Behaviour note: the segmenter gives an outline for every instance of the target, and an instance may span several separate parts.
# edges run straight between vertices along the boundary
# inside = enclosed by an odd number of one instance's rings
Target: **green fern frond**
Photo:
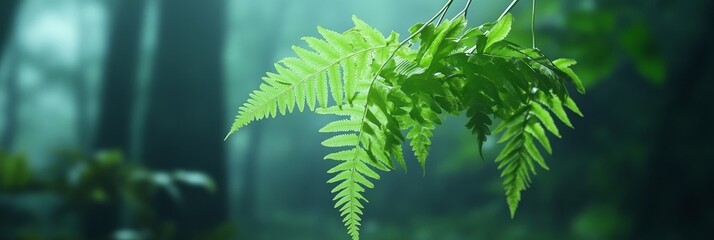
[[[477,142],[480,156],[483,160],[483,144],[486,142],[487,138],[491,133],[489,126],[492,124],[492,120],[490,116],[493,112],[493,108],[495,104],[494,100],[485,93],[476,91],[476,93],[472,94],[471,100],[465,115],[470,119],[465,126],[473,131],[471,132],[477,136]]]
[[[406,164],[403,156],[401,144],[404,140],[401,127],[396,115],[398,109],[396,105],[389,103],[389,98],[407,97],[397,89],[393,89],[381,82],[372,82],[354,98],[352,106],[347,104],[339,106],[317,109],[318,114],[328,114],[348,117],[328,123],[319,132],[340,133],[322,142],[322,146],[331,147],[348,148],[329,154],[324,158],[342,162],[327,172],[337,174],[327,183],[339,183],[332,191],[335,195],[335,208],[338,208],[349,233],[354,239],[358,239],[362,210],[367,201],[363,194],[366,188],[373,188],[373,184],[368,178],[376,180],[380,177],[371,167],[385,171],[389,171],[395,168],[393,162],[397,162],[402,168],[406,169]]]
[[[414,153],[414,154],[423,170],[424,175],[426,171],[426,160],[430,150],[431,142],[430,138],[433,136],[432,130],[436,127],[432,125],[425,125],[415,124],[407,134],[407,139],[411,139],[410,144]]]
[[[393,155],[401,165],[404,160],[401,154],[401,145],[393,144],[387,149],[382,146],[390,146],[387,142],[391,140],[389,131],[384,129],[393,120],[381,113],[379,108],[370,108],[364,105],[366,98],[363,97],[356,99],[357,104],[353,106],[344,105],[340,107],[333,107],[325,109],[317,109],[319,114],[330,114],[349,117],[328,123],[325,127],[321,128],[319,132],[334,133],[340,133],[322,142],[323,147],[346,148],[329,154],[324,158],[342,162],[327,172],[336,175],[327,182],[338,184],[331,190],[336,196],[332,199],[336,202],[334,207],[338,209],[349,234],[354,239],[358,239],[364,205],[367,201],[363,194],[366,188],[373,188],[374,184],[368,179],[379,180],[379,176],[371,167],[389,172],[393,166],[389,159]]]
[[[361,217],[366,199],[363,195],[365,188],[373,188],[375,185],[364,176],[377,180],[379,179],[379,175],[366,164],[374,163],[368,160],[369,158],[367,152],[361,147],[360,140],[362,133],[363,123],[361,120],[361,115],[365,108],[359,107],[342,106],[342,108],[334,107],[323,109],[318,109],[317,113],[324,114],[331,114],[343,116],[347,116],[349,118],[334,121],[329,123],[318,131],[325,133],[340,133],[322,142],[322,145],[328,147],[348,147],[348,149],[343,149],[326,155],[325,159],[340,161],[338,165],[327,171],[331,174],[337,174],[326,183],[337,183],[339,184],[330,191],[336,196],[332,200],[336,202],[334,207],[338,209],[349,234],[354,239],[359,239],[359,233]],[[385,166],[377,165],[375,167],[389,170]]]
[[[414,105],[409,112],[405,112],[403,117],[402,124],[405,128],[409,129],[405,138],[410,140],[410,145],[412,148],[413,153],[422,169],[423,174],[426,174],[426,160],[430,151],[432,133],[436,126],[441,123],[440,117],[424,102],[427,101],[434,101],[427,95],[412,99]]]
[[[527,134],[529,126],[538,123],[532,118],[530,110],[532,103],[529,103],[521,115],[514,115],[509,120],[501,122],[501,126],[511,126],[497,129],[497,131],[505,130],[499,142],[509,141],[496,158],[503,182],[506,198],[512,218],[514,217],[518,204],[521,199],[521,192],[525,190],[529,185],[531,181],[531,173],[535,174],[534,159],[543,159],[538,152],[527,151],[526,146],[527,143],[532,143],[531,135]],[[545,141],[548,141],[546,137]]]
[[[401,146],[403,138],[397,119],[391,115],[395,106],[389,103],[390,87],[380,82],[373,82],[378,79],[377,72],[373,72],[376,67],[388,63],[391,52],[383,51],[375,51],[368,57],[372,60],[368,65],[364,58],[346,61],[345,66],[341,70],[335,69],[333,75],[344,75],[345,88],[339,89],[332,89],[332,91],[344,90],[348,104],[342,104],[337,100],[339,104],[335,107],[321,108],[316,111],[320,114],[328,114],[348,117],[328,123],[319,132],[340,133],[322,142],[323,146],[329,147],[346,148],[327,155],[325,158],[342,162],[327,172],[336,175],[327,182],[338,184],[333,189],[335,206],[339,211],[349,235],[354,239],[359,239],[359,232],[364,205],[368,200],[362,195],[366,188],[373,188],[374,184],[369,179],[378,180],[379,176],[372,168],[388,171],[394,168],[393,160],[406,169]],[[357,32],[364,41],[358,41],[366,46],[383,44],[389,47],[390,40],[386,39],[377,31],[355,18],[355,27],[351,32]]]
[[[546,129],[554,135],[560,137],[559,132],[551,115],[551,113],[557,116],[564,124],[571,126],[564,111],[561,112],[563,105],[559,100],[552,101],[556,97],[548,98],[540,97],[540,100],[529,101],[518,114],[512,116],[508,119],[501,122],[498,127],[493,131],[496,133],[503,132],[498,142],[507,142],[507,143],[496,159],[502,177],[508,205],[511,213],[511,217],[514,217],[518,204],[521,199],[521,192],[528,188],[531,180],[531,174],[536,174],[535,164],[546,170],[550,170],[537,147],[534,138],[549,154],[553,151],[546,135]],[[541,104],[542,99],[550,99],[548,106],[551,110],[549,113]],[[543,96],[543,92],[538,92],[533,95],[538,95]]]

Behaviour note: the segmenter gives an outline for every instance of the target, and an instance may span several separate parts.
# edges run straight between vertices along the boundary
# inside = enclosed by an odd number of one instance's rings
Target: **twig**
[[[446,7],[441,9],[439,19],[436,25],[437,26],[439,26],[443,19],[444,19],[445,15],[450,7],[451,3],[452,5],[453,0],[448,0],[445,6]]]
[[[498,21],[502,19],[506,14],[510,12],[513,7],[520,1],[518,0],[513,0],[510,4],[499,17],[497,20]]]
[[[532,48],[536,49],[535,31],[535,24],[534,26],[536,11],[536,0],[532,0],[532,9],[531,26],[532,44]]]
[[[467,0],[466,6],[465,6],[463,10],[456,15],[456,17],[457,17],[463,14],[464,16],[465,17],[466,17],[468,9],[470,6],[472,0]]]

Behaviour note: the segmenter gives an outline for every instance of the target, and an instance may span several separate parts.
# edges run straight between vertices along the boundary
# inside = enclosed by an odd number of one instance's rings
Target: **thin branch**
[[[387,60],[387,61],[391,60],[399,49],[421,32],[438,17],[443,17],[443,16],[447,11],[453,1],[454,0],[448,0],[446,4],[445,4],[440,11],[429,20],[421,26],[418,30],[413,33],[400,43]],[[380,69],[377,73],[377,77],[379,74],[386,63]]]
[[[532,9],[531,26],[532,44],[532,48],[536,49],[535,31],[535,25],[536,7],[536,0],[532,0]]]
[[[468,8],[469,8],[472,1],[473,0],[467,0],[466,6],[465,6],[463,10],[456,15],[456,17],[457,17],[463,14],[465,18],[467,15]]]
[[[449,10],[451,3],[452,5],[453,0],[447,0],[447,2],[444,9],[443,7],[442,10],[441,9],[439,19],[436,25],[437,26],[439,26],[443,19],[444,19],[445,15],[448,11],[448,8]]]
[[[502,19],[506,14],[510,12],[515,5],[520,1],[518,0],[513,0],[510,4],[499,17],[497,20],[498,21]]]

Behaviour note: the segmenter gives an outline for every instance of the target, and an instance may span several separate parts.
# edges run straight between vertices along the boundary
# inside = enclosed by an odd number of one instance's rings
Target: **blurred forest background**
[[[292,55],[290,45],[305,45],[298,38],[317,35],[316,25],[342,32],[351,26],[350,15],[356,15],[385,33],[394,30],[404,35],[412,24],[425,21],[439,9],[444,1],[350,0],[318,1],[258,0],[1,0],[0,9],[0,239],[347,239],[337,211],[333,207],[326,171],[335,164],[321,159],[326,153],[319,143],[326,137],[316,131],[329,120],[304,112],[253,124],[224,142],[223,138],[238,107],[276,60]],[[713,1],[629,0],[538,0],[536,31],[538,47],[551,57],[575,58],[579,63],[575,68],[587,85],[587,95],[574,97],[586,117],[572,120],[576,129],[562,132],[563,138],[553,141],[554,154],[547,159],[552,170],[535,176],[533,186],[525,192],[516,218],[510,220],[499,176],[492,161],[500,147],[490,140],[485,144],[485,162],[478,157],[475,138],[464,127],[465,117],[450,117],[436,132],[424,177],[413,163],[408,174],[398,171],[383,175],[376,188],[365,193],[370,202],[364,214],[363,239],[714,239],[714,208],[708,204],[714,192],[714,103],[714,49],[713,38],[714,5]],[[510,1],[473,1],[468,17],[471,26],[495,20]],[[530,44],[530,1],[522,1],[514,10],[515,26],[510,39],[525,45]],[[466,2],[456,0],[451,16]]]

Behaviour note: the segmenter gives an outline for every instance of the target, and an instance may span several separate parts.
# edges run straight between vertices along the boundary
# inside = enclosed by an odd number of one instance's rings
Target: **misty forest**
[[[707,96],[714,91],[714,47],[711,42],[714,4],[710,1],[518,0],[486,1],[458,0],[340,0],[336,1],[158,0],[2,0],[0,8],[0,239],[101,239],[124,240],[173,239],[413,239],[417,240],[530,239],[707,239],[714,237],[714,209],[707,204],[714,186],[714,127],[714,102]]]

